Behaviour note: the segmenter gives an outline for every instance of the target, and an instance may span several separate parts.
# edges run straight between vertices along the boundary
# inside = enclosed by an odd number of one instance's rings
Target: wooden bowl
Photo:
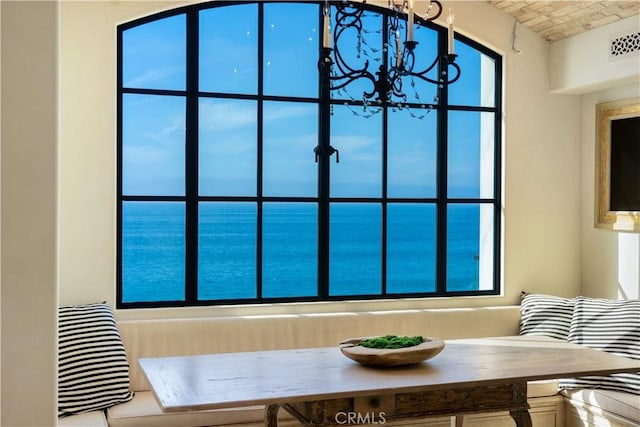
[[[384,367],[391,366],[398,366],[419,363],[435,356],[441,352],[445,345],[443,340],[438,338],[426,337],[424,342],[418,345],[414,346],[395,349],[379,349],[360,346],[357,344],[364,340],[373,337],[364,337],[360,338],[353,338],[342,341],[339,345],[340,349],[345,356],[363,365]]]

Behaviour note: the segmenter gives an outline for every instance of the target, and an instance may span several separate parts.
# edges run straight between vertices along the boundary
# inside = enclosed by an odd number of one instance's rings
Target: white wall
[[[550,95],[548,77],[548,44],[526,29],[521,30],[518,40],[522,55],[510,52],[512,19],[484,2],[455,2],[444,5],[455,9],[456,29],[505,54],[505,173],[506,191],[504,195],[504,296],[493,297],[384,302],[344,303],[263,307],[224,307],[120,312],[119,317],[191,315],[354,310],[393,308],[498,305],[518,303],[520,290],[572,295],[578,293],[580,272],[579,199],[579,148],[580,109],[578,96]],[[60,304],[105,300],[115,304],[115,148],[115,46],[116,24],[185,2],[168,2],[94,1],[96,2],[61,2],[60,75],[61,134],[60,143]]]
[[[596,28],[566,39],[560,40],[550,45],[550,71],[551,90],[560,93],[569,93],[580,94],[636,82],[640,71],[640,56],[636,54],[631,56],[622,56],[616,59],[609,59],[610,40],[620,36],[640,32],[640,17],[636,15],[608,25]]]
[[[594,228],[595,202],[595,157],[597,145],[595,131],[596,105],[600,103],[631,98],[640,96],[640,55],[632,55],[613,60],[609,59],[610,40],[621,35],[640,31],[640,18],[638,15],[550,44],[550,69],[551,89],[559,93],[581,93],[581,169],[580,173],[581,191],[581,293],[587,296],[620,299],[640,299],[640,233],[627,233]]]
[[[2,392],[0,425],[11,427],[25,426],[34,427],[56,425],[56,335],[57,309],[56,209],[57,165],[57,20],[58,6],[56,2],[24,2],[1,1],[1,103],[2,107],[1,130],[1,204],[2,208],[1,273],[1,386]]]
[[[594,297],[621,299],[640,299],[640,233],[627,233],[594,228],[595,202],[595,156],[597,144],[595,133],[595,104],[640,96],[640,75],[637,83],[612,88],[588,94],[582,95],[582,119],[581,132],[582,160],[581,173],[582,213],[581,224],[582,246],[581,250],[582,266],[582,294]]]

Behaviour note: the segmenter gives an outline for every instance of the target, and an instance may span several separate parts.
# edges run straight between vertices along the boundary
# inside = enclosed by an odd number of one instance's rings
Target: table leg
[[[278,423],[278,417],[277,417],[280,406],[279,404],[269,404],[265,406],[265,427],[277,427]]]
[[[510,411],[510,415],[514,420],[516,424],[516,427],[532,427],[532,420],[529,411],[525,409],[521,410]]]

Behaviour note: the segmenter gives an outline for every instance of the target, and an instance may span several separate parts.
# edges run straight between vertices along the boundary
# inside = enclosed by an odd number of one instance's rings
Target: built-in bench
[[[150,357],[329,346],[334,346],[344,338],[385,334],[422,335],[449,339],[518,336],[520,331],[520,306],[480,308],[434,309],[347,313],[264,316],[246,316],[194,319],[148,320],[124,320],[117,323],[130,366],[130,387],[136,394],[130,401],[112,406],[108,410],[60,418],[59,426],[103,426],[120,427],[143,426],[237,426],[256,427],[264,425],[264,407],[257,407],[167,414],[163,412],[155,400],[137,362],[139,358]],[[535,427],[587,426],[597,416],[612,423],[601,425],[632,427],[640,424],[640,414],[633,410],[636,396],[623,393],[594,391],[592,395],[571,393],[559,394],[557,381],[530,383],[528,394],[533,422]],[[464,417],[463,426],[512,426],[512,418],[506,413],[469,415]],[[450,426],[452,421],[448,417],[400,423],[394,425]],[[297,422],[280,410],[282,426],[298,426]]]

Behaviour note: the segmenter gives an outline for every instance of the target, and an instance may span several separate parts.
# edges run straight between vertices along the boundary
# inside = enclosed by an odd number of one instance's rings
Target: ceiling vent
[[[631,33],[627,32],[613,35],[610,38],[609,57],[609,61],[615,61],[632,57],[640,56],[640,32]]]

